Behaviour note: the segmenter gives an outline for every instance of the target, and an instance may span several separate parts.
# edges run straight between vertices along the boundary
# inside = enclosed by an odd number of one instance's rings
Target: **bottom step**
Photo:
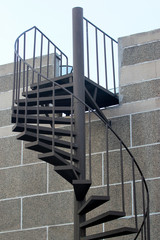
[[[125,227],[122,228],[118,228],[120,229],[113,230],[106,232],[96,234],[87,236],[86,237],[82,237],[81,240],[98,240],[105,239],[109,238],[122,236],[136,233],[139,231],[135,228]]]

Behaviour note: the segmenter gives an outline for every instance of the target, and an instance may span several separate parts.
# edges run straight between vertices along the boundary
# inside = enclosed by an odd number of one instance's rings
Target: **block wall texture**
[[[36,152],[25,149],[25,142],[16,140],[16,133],[12,133],[12,126],[10,121],[11,115],[12,83],[13,79],[13,64],[8,64],[0,67],[0,181],[1,185],[0,192],[0,240],[73,240],[73,204],[74,198],[72,186],[64,180],[54,171],[54,167],[38,159]],[[155,30],[150,32],[137,34],[119,39],[120,92],[120,105],[110,108],[104,110],[104,114],[111,120],[113,128],[129,148],[135,157],[142,170],[147,181],[150,193],[150,204],[151,240],[159,240],[160,214],[159,191],[160,183],[160,114],[160,30]],[[92,194],[103,194],[106,190],[106,159],[104,126],[97,119],[93,119],[92,130],[92,148],[93,180],[92,187],[88,193],[88,196]],[[110,191],[113,201],[108,203],[88,215],[91,216],[106,209],[118,206],[120,189],[119,180],[119,174],[117,170],[120,164],[117,160],[119,154],[117,142],[111,134],[110,137],[109,148],[110,170]],[[125,169],[124,173],[126,210],[127,215],[122,222],[128,225],[128,220],[131,224],[133,220],[133,209],[129,206],[133,201],[133,197],[131,193],[132,187],[130,180],[130,166],[124,151],[124,159]],[[88,230],[88,233],[110,229],[114,227],[107,223]],[[139,188],[139,176],[136,175],[137,189]],[[133,236],[120,238],[123,239],[133,239]],[[88,146],[86,143],[86,148],[88,152]],[[117,221],[119,227],[121,223]]]

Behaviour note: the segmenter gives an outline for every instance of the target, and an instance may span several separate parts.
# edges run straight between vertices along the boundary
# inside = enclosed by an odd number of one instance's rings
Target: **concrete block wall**
[[[64,180],[54,171],[52,166],[37,159],[37,153],[29,150],[25,149],[23,141],[16,141],[16,134],[12,132],[12,126],[10,122],[12,93],[13,71],[13,64],[8,64],[0,67],[0,179],[1,183],[0,194],[0,240],[37,240],[66,240],[73,239],[73,190],[71,185]],[[160,164],[160,70],[160,30],[155,30],[150,32],[137,34],[125,37],[119,39],[120,92],[120,105],[106,109],[104,113],[112,122],[112,127],[127,145],[132,152],[141,168],[147,181],[150,193],[151,229],[151,239],[159,239],[160,211],[159,196],[160,174],[159,170]],[[104,140],[105,136],[103,127],[99,121],[93,118],[92,131],[92,143],[93,183],[88,195],[95,193],[103,194],[106,189],[106,157]],[[110,190],[113,200],[109,203],[95,211],[95,213],[100,212],[107,208],[111,208],[116,205],[119,200],[119,177],[118,172],[114,170],[119,168],[119,162],[116,160],[119,153],[117,143],[112,135],[110,137],[109,153],[110,165]],[[127,217],[123,219],[123,223],[133,222],[133,209],[129,208],[134,199],[131,194],[132,188],[130,180],[130,167],[124,152],[125,171],[124,171],[127,212]],[[103,224],[90,230],[93,234],[96,230],[100,231],[113,228],[110,224]],[[133,239],[132,236],[121,239]],[[120,220],[115,223],[120,226]],[[139,184],[137,175],[137,189]]]

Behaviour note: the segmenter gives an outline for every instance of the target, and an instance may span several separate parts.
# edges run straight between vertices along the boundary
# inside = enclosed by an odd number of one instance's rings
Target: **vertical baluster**
[[[87,68],[88,74],[87,76],[90,80],[90,70],[89,57],[89,41],[88,28],[88,21],[86,21],[86,38],[87,52]]]
[[[54,77],[56,77],[56,45],[54,48]]]
[[[109,148],[108,144],[109,146],[108,141],[108,126],[106,123],[106,176],[107,180],[106,178],[107,184],[107,196],[109,196]]]
[[[71,153],[70,158],[70,163],[72,166],[73,162],[73,106],[74,102],[73,99],[73,95],[71,95],[71,150],[70,155]]]
[[[47,55],[47,79],[49,76],[49,58],[50,46],[50,42],[48,40],[48,44]]]
[[[17,71],[16,78],[16,101],[18,98],[18,79],[19,73],[18,75],[19,69],[18,65],[19,67],[19,57],[18,59],[19,53],[19,38],[17,41],[17,46],[16,50],[17,54],[17,66],[16,73]]]
[[[67,64],[66,74],[68,74],[68,57],[66,57],[66,66]]]
[[[89,180],[91,180],[92,173],[91,170],[92,172],[91,165],[91,109],[89,109],[88,112],[88,120],[89,134]]]
[[[108,85],[107,72],[107,64],[106,51],[106,45],[105,34],[103,34],[103,38],[104,48],[104,59],[105,71],[105,75],[106,85],[106,89],[108,89]]]
[[[37,81],[37,141],[39,141],[39,88],[40,78],[40,74],[38,74],[37,78],[38,76]]]
[[[24,40],[23,53],[23,59],[25,62],[26,54],[26,33],[24,33]],[[25,63],[23,63],[23,93],[25,90]]]
[[[27,109],[28,105],[27,107],[28,103],[28,86],[29,72],[29,66],[27,66],[26,82],[26,91],[25,106],[25,124],[24,129],[26,133],[27,127]]]
[[[148,210],[147,208],[147,240],[150,240],[150,221],[149,208],[149,194],[147,194]]]
[[[18,118],[19,110],[19,106],[20,92],[20,88],[21,82],[20,84],[21,80],[21,60],[20,58],[19,65],[19,72],[18,76],[19,74],[18,79],[18,92],[17,105],[17,109],[16,120],[16,124],[18,124]]]
[[[114,94],[116,94],[116,89],[115,76],[115,71],[114,58],[114,51],[113,44],[113,40],[111,40],[111,44],[112,56],[112,64],[113,76],[113,80],[114,90]]]
[[[143,237],[143,231],[144,227],[142,227],[141,232],[141,240],[145,239]]]
[[[122,147],[122,143],[120,140],[120,155],[121,169],[121,175],[122,189],[122,207],[124,213],[125,211],[125,205],[124,190],[124,181],[123,166],[123,156]]]
[[[135,175],[134,160],[132,157],[132,169],[133,183],[133,196],[134,200],[133,198],[134,202],[134,207],[135,221],[135,225],[138,230],[137,214],[137,208],[136,193],[136,188]]]
[[[62,53],[61,51],[60,58],[60,76],[62,76]]]
[[[97,82],[99,85],[99,62],[98,49],[98,32],[97,28],[95,28],[95,32],[96,42],[96,57],[97,71]]]
[[[55,140],[55,84],[53,81],[52,86],[52,153],[54,153],[55,142],[54,138]]]
[[[36,47],[36,27],[35,30],[34,35],[34,39],[33,52],[33,70],[35,67],[35,61]],[[34,71],[32,71],[32,85],[34,82]]]
[[[13,87],[12,101],[12,114],[14,112],[15,98],[15,89],[16,75],[16,64],[17,66],[16,57],[16,53],[14,53],[14,74]]]
[[[144,186],[144,180],[142,176],[142,195],[143,209],[143,213],[144,227],[144,239],[146,240],[146,228],[145,215],[145,199]]]
[[[40,57],[40,75],[42,72],[42,61],[43,47],[43,35],[41,33],[41,44]],[[41,80],[41,74],[40,76],[40,82]]]

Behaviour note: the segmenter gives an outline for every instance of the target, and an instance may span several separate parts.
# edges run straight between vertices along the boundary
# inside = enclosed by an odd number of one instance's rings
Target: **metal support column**
[[[85,93],[84,70],[84,58],[83,35],[83,9],[79,7],[75,7],[77,8],[73,8],[73,77],[74,95],[76,96],[84,102],[85,102]],[[75,100],[74,105],[75,128],[76,134],[76,141],[78,148],[76,152],[77,156],[79,160],[79,164],[78,166],[80,170],[80,179],[83,180],[85,179],[85,106],[79,102],[80,101]],[[85,230],[80,230],[79,225],[85,218],[85,214],[84,216],[78,216],[77,212],[82,203],[82,201],[77,201],[75,196],[74,207],[74,240],[80,240],[80,236],[81,237],[85,236]]]

